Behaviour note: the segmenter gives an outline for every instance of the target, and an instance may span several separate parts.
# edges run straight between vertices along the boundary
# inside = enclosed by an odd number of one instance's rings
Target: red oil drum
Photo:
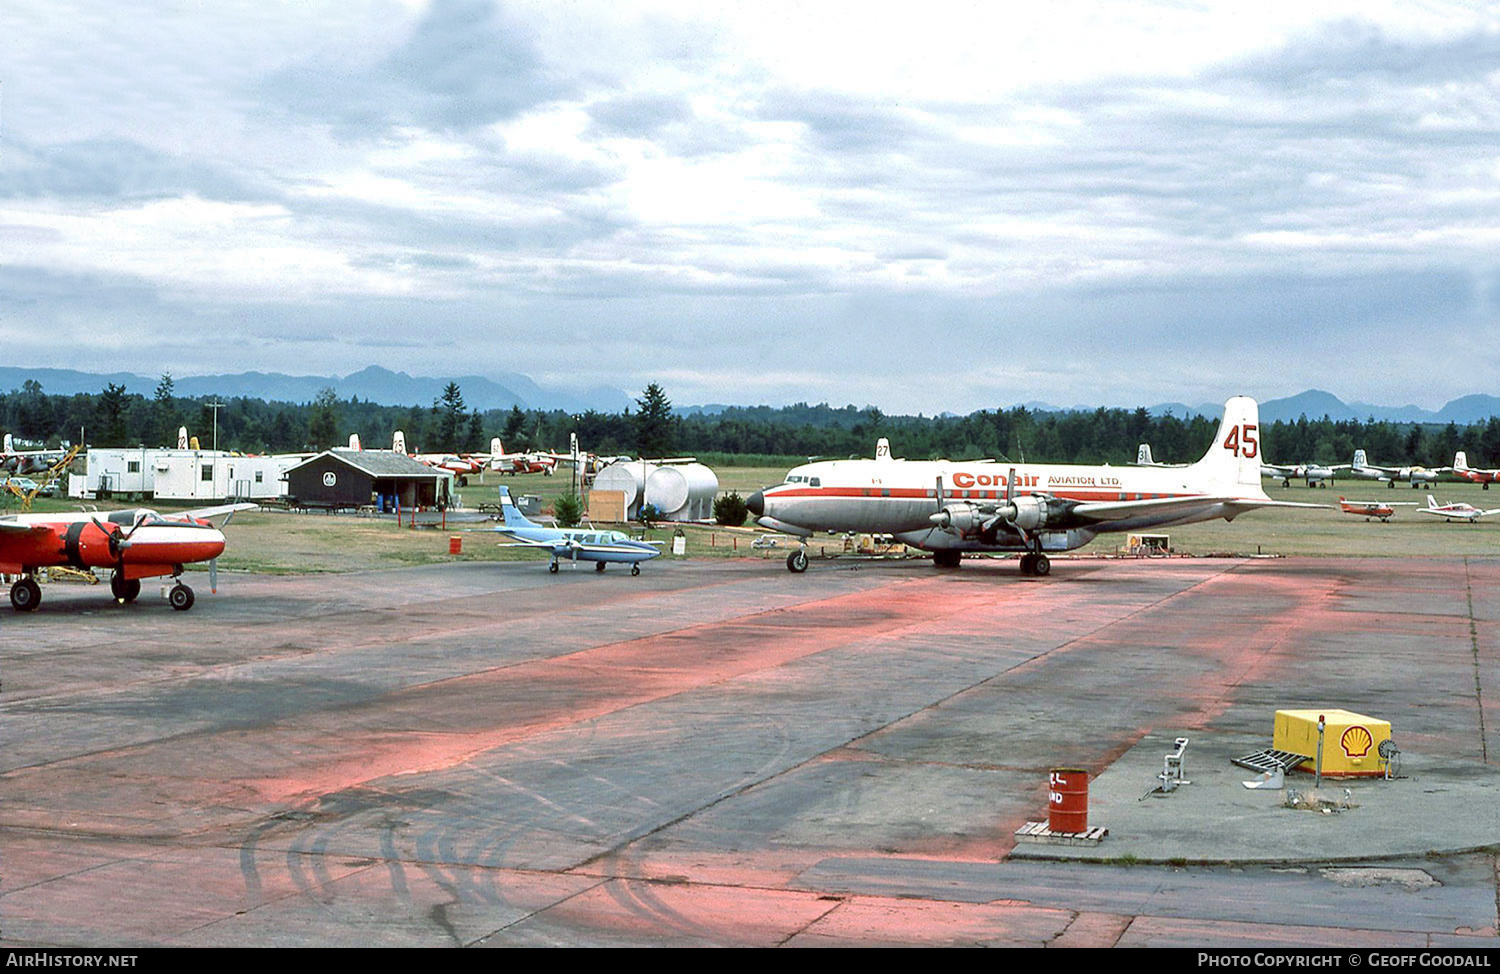
[[[449,543],[449,553],[454,556],[462,553],[462,536],[450,536]]]
[[[1048,826],[1053,832],[1070,833],[1079,833],[1087,831],[1088,805],[1088,774],[1084,769],[1068,768],[1055,768],[1050,771],[1049,786],[1049,809]]]

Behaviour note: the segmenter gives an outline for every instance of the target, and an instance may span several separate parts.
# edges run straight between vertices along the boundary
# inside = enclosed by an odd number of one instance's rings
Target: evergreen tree
[[[104,433],[100,445],[107,447],[123,447],[129,445],[126,421],[127,395],[125,386],[109,383],[105,388],[99,399],[99,414]]]
[[[465,405],[459,385],[455,382],[448,382],[439,400],[434,401],[432,409],[435,429],[437,451],[446,452],[459,452],[465,419]]]
[[[509,450],[523,449],[525,445],[523,440],[526,417],[519,404],[514,404],[508,416],[502,434],[504,442]]]
[[[153,408],[155,432],[155,438],[158,444],[164,446],[177,446],[177,431],[181,424],[173,396],[174,390],[174,382],[169,372],[164,372],[156,388]]]
[[[660,386],[653,382],[647,386],[641,399],[636,400],[639,410],[636,416],[636,436],[638,449],[642,457],[666,457],[674,450],[677,422],[672,413],[672,404]]]
[[[339,422],[337,393],[330,387],[324,387],[319,393],[313,405],[309,416],[308,435],[311,446],[318,450],[328,449],[338,445],[338,432]]]

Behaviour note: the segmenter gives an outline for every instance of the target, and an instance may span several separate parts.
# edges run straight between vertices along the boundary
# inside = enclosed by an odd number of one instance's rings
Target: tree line
[[[1202,416],[1152,416],[1145,408],[1039,412],[1022,407],[978,411],[965,416],[887,416],[878,409],[801,403],[783,407],[731,407],[715,413],[677,413],[659,384],[651,383],[632,408],[615,413],[522,409],[474,410],[465,405],[460,387],[452,382],[430,406],[390,406],[338,396],[327,388],[310,404],[241,397],[178,397],[168,373],[150,398],[111,384],[97,393],[50,395],[35,380],[0,396],[0,427],[20,440],[51,446],[82,441],[96,447],[174,446],[181,425],[208,447],[216,424],[220,448],[259,453],[297,452],[345,445],[353,432],[366,448],[389,448],[393,431],[400,429],[413,452],[486,452],[492,437],[500,436],[506,451],[567,450],[570,434],[576,432],[584,449],[601,454],[712,456],[717,463],[773,464],[809,457],[871,456],[878,437],[888,437],[896,457],[1123,464],[1134,460],[1137,444],[1150,442],[1155,459],[1171,462],[1195,461],[1211,444],[1218,422]],[[1354,449],[1365,449],[1372,464],[1446,466],[1460,449],[1474,466],[1500,466],[1500,417],[1463,426],[1302,418],[1262,426],[1263,459],[1277,464],[1350,462]]]

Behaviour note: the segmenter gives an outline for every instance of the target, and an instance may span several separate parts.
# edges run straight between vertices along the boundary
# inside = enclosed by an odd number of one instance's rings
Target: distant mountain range
[[[467,408],[480,410],[507,409],[516,404],[525,409],[616,412],[633,405],[633,399],[618,388],[598,387],[579,390],[544,388],[525,375],[508,373],[493,377],[471,375],[440,378],[420,377],[371,366],[347,376],[296,376],[277,373],[248,372],[233,374],[173,377],[174,394],[183,397],[246,397],[299,403],[312,402],[323,388],[333,388],[341,399],[355,397],[380,404],[429,406],[442,395],[448,381],[458,382]],[[149,377],[128,373],[96,374],[64,369],[0,367],[0,390],[18,389],[26,381],[35,379],[48,394],[100,393],[106,384],[124,385],[128,392],[153,397],[161,376]]]
[[[1426,410],[1414,405],[1384,406],[1358,402],[1346,403],[1331,393],[1319,390],[1309,390],[1290,397],[1260,401],[1260,418],[1263,423],[1294,422],[1305,415],[1311,421],[1327,416],[1336,421],[1365,421],[1372,419],[1403,423],[1456,423],[1462,425],[1486,420],[1500,414],[1500,397],[1481,394],[1468,395],[1452,400],[1437,410]],[[1146,407],[1154,417],[1169,414],[1185,418],[1196,414],[1217,420],[1223,412],[1223,403],[1208,403],[1190,406],[1176,401]],[[1058,407],[1036,402],[1024,403],[1029,410],[1049,412],[1081,410],[1093,411],[1097,406]]]
[[[480,410],[507,409],[514,405],[529,409],[618,413],[635,405],[634,398],[616,387],[596,387],[579,390],[542,387],[525,374],[507,373],[494,376],[417,377],[371,365],[347,376],[300,376],[260,372],[174,377],[174,394],[185,397],[237,396],[302,403],[313,401],[323,388],[333,388],[340,398],[356,397],[381,404],[428,406],[440,398],[448,381],[459,383],[467,407]],[[1433,411],[1412,405],[1384,406],[1358,402],[1346,403],[1327,391],[1309,390],[1290,397],[1261,401],[1260,416],[1263,423],[1327,417],[1341,420],[1468,424],[1500,415],[1500,397],[1478,394],[1462,396]],[[0,367],[0,390],[19,389],[27,380],[37,380],[48,394],[100,393],[106,384],[124,385],[129,392],[152,397],[160,378],[127,373],[98,374],[64,369]],[[1187,404],[1171,401],[1146,407],[1152,415],[1202,416],[1217,419],[1222,412],[1222,403]],[[1019,404],[1038,412],[1093,411],[1098,406],[1059,406],[1036,401]],[[730,407],[720,403],[676,407],[679,415],[716,414]]]

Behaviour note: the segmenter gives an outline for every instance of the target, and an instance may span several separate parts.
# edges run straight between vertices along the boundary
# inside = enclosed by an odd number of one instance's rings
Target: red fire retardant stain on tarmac
[[[715,684],[876,636],[888,636],[895,625],[918,619],[928,622],[973,611],[973,593],[929,578],[649,637],[612,644],[565,656],[528,662],[410,689],[389,696],[367,709],[398,714],[383,730],[355,733],[339,730],[360,723],[359,708],[339,711],[318,743],[324,754],[313,767],[299,767],[290,774],[245,782],[264,800],[276,802],[327,794],[389,775],[429,772],[452,767],[486,750],[593,719],[617,710]],[[398,733],[389,726],[394,723],[453,727],[448,733]]]

